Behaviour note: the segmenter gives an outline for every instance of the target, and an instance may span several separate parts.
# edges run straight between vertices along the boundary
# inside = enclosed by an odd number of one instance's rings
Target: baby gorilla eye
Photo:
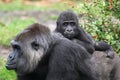
[[[75,26],[75,22],[70,22],[71,27],[72,26]]]
[[[69,23],[65,22],[64,21],[63,26],[67,26],[68,24]]]
[[[31,43],[32,48],[37,51],[39,48],[39,44],[38,43],[34,41],[34,42]]]

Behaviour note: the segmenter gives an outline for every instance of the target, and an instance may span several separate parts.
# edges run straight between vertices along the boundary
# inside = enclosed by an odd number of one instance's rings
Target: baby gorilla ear
[[[39,48],[39,44],[35,41],[31,43],[32,48],[37,51]]]

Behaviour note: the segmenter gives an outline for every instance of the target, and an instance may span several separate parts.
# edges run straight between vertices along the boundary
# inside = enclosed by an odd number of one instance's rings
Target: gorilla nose
[[[71,33],[73,31],[71,30],[67,30],[68,33]]]

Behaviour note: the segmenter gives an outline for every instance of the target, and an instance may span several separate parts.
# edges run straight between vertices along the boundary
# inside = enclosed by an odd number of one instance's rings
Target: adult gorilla
[[[102,51],[107,51],[111,50],[110,46],[104,42],[103,41],[97,42],[94,41],[91,36],[84,31],[79,25],[77,17],[72,11],[68,10],[69,11],[65,11],[60,14],[57,20],[57,26],[55,30],[55,31],[60,33],[65,37],[73,41],[74,42],[75,42],[83,46],[88,52],[92,54],[95,50]]]
[[[9,70],[16,70],[14,71],[18,74],[17,75],[18,80],[99,80],[99,78],[98,74],[94,68],[93,70],[94,64],[89,60],[91,57],[91,55],[85,50],[80,46],[71,42],[71,41],[65,38],[59,37],[60,35],[61,34],[51,33],[48,28],[44,26],[37,23],[34,24],[30,25],[29,27],[25,29],[14,38],[11,42],[11,43],[13,50],[9,56],[7,60],[6,67]]]

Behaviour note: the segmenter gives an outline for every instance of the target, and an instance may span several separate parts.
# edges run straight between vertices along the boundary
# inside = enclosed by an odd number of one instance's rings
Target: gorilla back
[[[51,33],[48,28],[44,26],[37,23],[30,25],[29,27],[25,29],[14,38],[11,42],[11,43],[13,50],[10,55],[9,55],[7,60],[6,67],[9,70],[15,70],[18,80],[99,80],[98,74],[94,68],[93,70],[93,63],[89,60],[91,57],[91,55],[85,50],[80,46],[71,42],[71,41],[65,38],[59,37],[60,35],[61,34]]]

